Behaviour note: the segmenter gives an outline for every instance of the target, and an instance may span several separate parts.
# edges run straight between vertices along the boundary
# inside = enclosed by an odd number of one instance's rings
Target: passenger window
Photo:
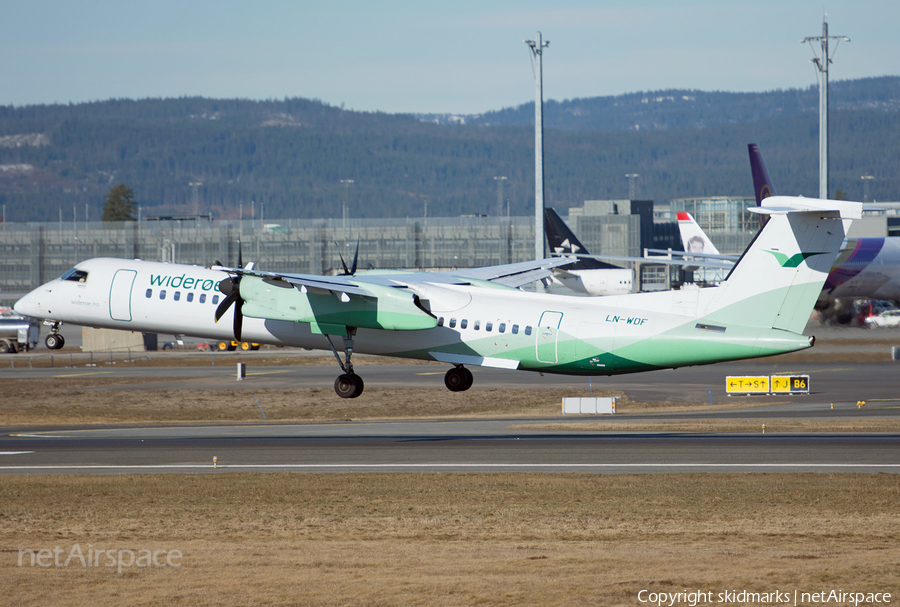
[[[481,321],[478,320],[474,321],[473,329],[477,332],[480,328],[480,322]]]
[[[487,322],[485,325],[485,330],[488,332],[492,331],[493,326],[491,322]]]
[[[73,268],[65,273],[61,278],[63,280],[82,283],[86,281],[88,274],[86,271],[80,270]]]
[[[151,298],[152,296],[152,289],[148,288],[146,291],[146,298]]]
[[[200,295],[199,299],[199,303],[201,303],[201,304],[206,302],[206,294],[204,293]]]
[[[173,296],[173,298],[175,301],[179,301],[180,299],[180,291],[176,291]]]
[[[192,302],[193,300],[194,294],[193,292],[189,292],[187,295],[186,300],[188,302]]]
[[[506,329],[506,324],[504,323],[500,323],[498,329],[498,330],[500,333],[504,333]]]
[[[467,319],[462,319],[460,322],[460,329],[466,329],[467,327]]]
[[[457,322],[455,318],[451,318],[449,322],[449,327],[451,328],[455,328]]]
[[[437,326],[439,327],[443,327],[444,323],[444,317],[439,317],[437,322]]]
[[[530,326],[526,326],[525,331],[524,330],[525,335],[531,335],[532,333],[532,327]]]
[[[514,334],[517,334],[519,329],[519,327],[517,324],[513,324],[511,328],[511,332]]]
[[[219,298],[219,296],[217,295],[213,295],[212,300],[212,304],[218,304]]]
[[[160,300],[164,300],[166,297],[166,292],[165,290],[161,290],[160,293],[160,297],[159,295]]]

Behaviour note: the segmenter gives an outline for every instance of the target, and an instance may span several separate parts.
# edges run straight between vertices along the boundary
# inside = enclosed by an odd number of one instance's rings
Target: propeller
[[[243,317],[242,312],[243,301],[240,295],[240,276],[234,276],[225,279],[219,283],[219,289],[226,297],[218,306],[215,313],[215,321],[218,322],[232,304],[235,304],[234,315],[234,336],[237,341],[241,341],[242,321]]]
[[[235,304],[234,315],[234,322],[233,327],[235,339],[241,342],[243,316],[242,312],[243,300],[240,295],[240,275],[236,275],[225,279],[219,283],[219,290],[226,296],[218,306],[215,312],[215,321],[218,322],[232,304]],[[238,241],[238,268],[243,267],[242,250],[242,244],[240,238]],[[221,266],[220,262],[216,260],[216,265]]]
[[[358,255],[360,242],[358,237],[355,252],[351,268],[349,270],[343,258],[342,254],[339,254],[342,264],[344,271],[343,275],[348,276],[354,276],[357,269]]]

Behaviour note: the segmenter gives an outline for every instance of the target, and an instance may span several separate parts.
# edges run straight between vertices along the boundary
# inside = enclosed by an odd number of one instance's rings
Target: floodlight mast
[[[819,198],[828,199],[829,184],[828,167],[828,137],[829,133],[828,122],[828,80],[829,66],[832,62],[831,58],[836,50],[838,45],[841,40],[849,42],[849,38],[845,36],[828,36],[827,13],[823,18],[822,36],[806,37],[802,39],[800,43],[808,43],[813,51],[814,57],[811,61],[816,65],[817,73],[822,75],[818,78],[820,91],[819,110],[820,123],[819,128]],[[821,55],[817,54],[816,49],[813,45],[813,41],[821,43]],[[836,43],[833,50],[829,53],[829,39],[836,39]]]
[[[549,46],[549,41],[542,40],[542,33],[537,31],[537,41],[523,40],[531,49],[535,73],[535,259],[541,259],[545,258],[544,249],[544,235],[543,220],[544,206],[543,147],[542,136],[543,132],[542,115],[542,57],[543,49]]]

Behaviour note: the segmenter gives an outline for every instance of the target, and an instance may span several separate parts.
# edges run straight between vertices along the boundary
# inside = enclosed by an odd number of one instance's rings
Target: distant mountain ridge
[[[412,115],[354,112],[303,98],[260,101],[187,97],[176,99],[113,100],[69,105],[0,106],[0,199],[8,221],[98,220],[104,197],[112,185],[123,183],[133,189],[144,216],[201,213],[223,218],[247,217],[253,207],[257,217],[340,218],[345,204],[350,217],[421,217],[427,203],[429,217],[496,212],[498,175],[512,216],[532,213],[534,192],[533,103],[441,125]],[[762,93],[708,93],[692,91],[666,91],[547,103],[545,142],[545,201],[560,209],[591,199],[624,198],[629,190],[625,173],[638,173],[637,196],[663,202],[672,198],[711,195],[753,196],[745,144],[759,143],[780,193],[817,195],[818,122],[816,89]],[[833,82],[830,146],[832,190],[841,189],[851,198],[862,199],[861,174],[876,177],[869,183],[872,199],[900,201],[900,76]]]
[[[544,100],[544,123],[546,128],[565,130],[634,131],[704,128],[760,121],[818,111],[818,85],[802,89],[777,90],[758,93],[709,92],[680,89],[632,93],[615,96],[583,98],[562,101]],[[892,112],[900,111],[900,75],[852,80],[832,81],[830,85],[830,110],[876,110]],[[420,120],[446,125],[462,123],[479,126],[524,126],[534,123],[534,101],[518,106],[476,115],[418,114]]]

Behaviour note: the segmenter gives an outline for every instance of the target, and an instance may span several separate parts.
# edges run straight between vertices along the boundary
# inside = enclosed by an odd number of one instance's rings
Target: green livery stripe
[[[825,252],[804,252],[798,253],[789,258],[788,256],[780,252],[768,250],[764,250],[773,255],[781,266],[787,268],[796,268],[808,257],[825,254]]]

